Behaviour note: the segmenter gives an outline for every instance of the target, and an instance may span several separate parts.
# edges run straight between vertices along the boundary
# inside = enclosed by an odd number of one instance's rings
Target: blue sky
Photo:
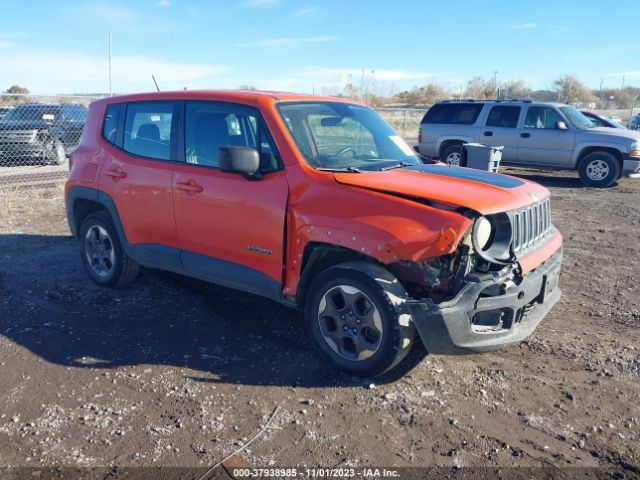
[[[161,88],[234,88],[244,84],[260,88],[311,92],[340,87],[346,76],[358,84],[363,67],[373,88],[396,91],[433,81],[455,90],[476,74],[491,78],[497,69],[499,80],[524,80],[535,88],[548,88],[555,77],[571,72],[595,89],[603,78],[604,87],[620,87],[624,72],[627,84],[640,85],[640,0],[618,0],[614,6],[601,1],[507,1],[347,0],[193,0],[77,1],[70,0],[20,1],[0,0],[0,90],[17,83],[41,93],[108,92],[107,67],[107,32],[113,33],[113,88],[117,93],[153,90],[151,74],[155,74]]]

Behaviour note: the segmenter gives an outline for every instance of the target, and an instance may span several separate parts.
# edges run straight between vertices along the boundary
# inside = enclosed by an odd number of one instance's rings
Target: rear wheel
[[[409,315],[400,311],[400,303],[408,297],[403,287],[393,275],[380,266],[367,262],[347,262],[330,268],[318,276],[310,286],[305,308],[305,318],[315,347],[324,358],[341,370],[355,375],[368,377],[379,375],[394,367],[406,356],[412,344],[415,330]]]
[[[126,255],[121,244],[114,225],[109,214],[103,210],[88,215],[82,223],[79,231],[80,249],[83,264],[90,277],[98,285],[108,287],[122,287],[131,283],[137,275],[139,270],[139,265]]]
[[[581,161],[578,169],[582,183],[588,186],[603,188],[611,186],[620,176],[621,169],[619,160],[615,156],[610,153],[602,151],[598,151],[587,155]]]
[[[449,146],[444,149],[440,157],[441,161],[450,165],[459,166],[467,166],[463,156],[463,145],[459,144]]]

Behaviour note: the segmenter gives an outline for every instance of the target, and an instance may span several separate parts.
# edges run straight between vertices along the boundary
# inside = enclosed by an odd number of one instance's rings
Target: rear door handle
[[[493,132],[491,131],[486,131],[482,134],[484,134],[484,136],[493,136]]]
[[[203,191],[203,187],[197,184],[196,184],[194,180],[190,180],[187,182],[180,182],[176,183],[176,188],[184,191],[188,193],[186,194],[191,194],[200,193]]]
[[[115,181],[117,181],[126,177],[127,176],[126,172],[125,172],[118,168],[111,170],[106,170],[105,175],[109,176]]]
[[[523,138],[530,138],[530,133],[522,133],[519,135]]]

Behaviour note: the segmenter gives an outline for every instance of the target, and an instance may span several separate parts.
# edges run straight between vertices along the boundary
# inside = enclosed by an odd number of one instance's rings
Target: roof
[[[135,101],[159,99],[166,100],[183,100],[194,99],[228,101],[257,104],[259,98],[267,97],[277,101],[328,101],[352,103],[358,103],[347,99],[336,97],[317,96],[308,94],[303,94],[288,92],[261,90],[179,90],[177,91],[166,91],[131,94],[109,97],[105,100],[109,103],[128,101]]]

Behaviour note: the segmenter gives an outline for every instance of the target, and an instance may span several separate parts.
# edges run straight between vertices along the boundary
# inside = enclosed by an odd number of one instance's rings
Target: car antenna
[[[152,73],[152,78],[154,82],[156,88],[159,93],[160,91],[160,90],[158,86],[157,82],[153,74]]]

